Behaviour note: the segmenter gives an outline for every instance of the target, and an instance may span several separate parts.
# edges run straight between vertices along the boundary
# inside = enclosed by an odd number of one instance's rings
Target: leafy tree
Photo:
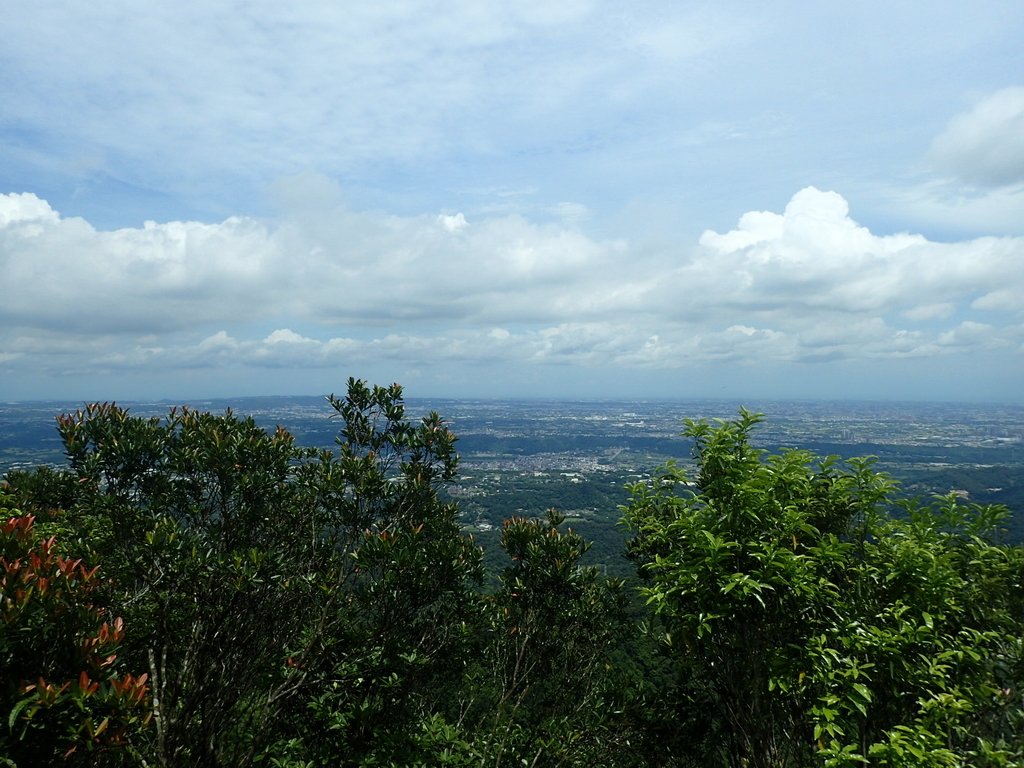
[[[559,530],[565,519],[552,508],[545,519],[512,518],[504,522],[500,543],[513,563],[501,574],[499,590],[486,600],[487,618],[482,674],[474,689],[483,699],[479,740],[489,759],[499,766],[503,761],[536,765],[606,765],[623,745],[618,742],[618,722],[609,714],[620,708],[624,690],[618,675],[622,649],[630,634],[626,618],[626,593],[622,581],[604,578],[596,568],[581,566],[581,559],[590,545],[577,532]]]
[[[1006,514],[1004,509],[963,504],[953,494],[926,505],[903,503],[904,517],[876,519],[870,536],[859,549],[857,568],[844,588],[856,596],[853,610],[824,631],[809,645],[817,700],[809,711],[820,753],[830,765],[852,764],[866,758],[877,765],[990,765],[1021,764],[1022,754],[1020,694],[1022,677],[1020,638],[1022,618],[1022,550],[991,545],[988,540]]]
[[[771,456],[750,446],[749,434],[761,417],[742,411],[736,420],[718,423],[688,422],[686,434],[694,440],[697,473],[693,482],[677,465],[666,466],[654,482],[634,485],[624,520],[638,533],[630,546],[648,583],[642,591],[664,625],[666,648],[691,681],[676,692],[676,707],[700,742],[704,764],[751,766],[878,764],[996,764],[1019,755],[1020,743],[1008,702],[1019,694],[1021,551],[994,546],[985,537],[1003,512],[992,508],[960,508],[952,498],[933,506],[902,505],[903,518],[890,516],[895,485],[860,459],[843,468],[834,460],[791,449]]]
[[[480,571],[480,551],[460,532],[454,506],[439,502],[436,489],[453,478],[457,464],[453,435],[435,413],[412,425],[405,418],[401,387],[372,387],[350,379],[346,398],[329,398],[343,422],[338,453],[298,449],[287,431],[265,432],[250,418],[173,409],[165,419],[140,419],[111,404],[93,405],[58,420],[69,461],[67,470],[14,477],[15,489],[39,514],[102,562],[109,581],[98,597],[140,630],[123,645],[122,656],[149,670],[154,718],[149,755],[162,765],[248,765],[297,738],[315,756],[387,753],[387,739],[413,733],[445,710],[453,686],[459,685]],[[64,510],[46,508],[58,498]]]
[[[27,766],[65,759],[83,763],[235,766],[384,765],[699,765],[703,766],[1024,765],[1021,697],[1024,564],[1022,549],[993,544],[1006,511],[942,497],[928,504],[895,501],[897,488],[867,460],[839,461],[792,449],[769,455],[749,442],[760,417],[743,411],[732,422],[688,422],[697,464],[693,475],[670,463],[651,482],[634,484],[623,518],[636,534],[630,544],[653,615],[640,636],[631,630],[625,585],[581,564],[590,545],[552,510],[545,519],[511,518],[499,534],[509,562],[491,593],[482,592],[481,549],[459,529],[458,510],[441,492],[457,473],[456,438],[436,413],[410,422],[398,386],[372,387],[350,378],[345,398],[328,398],[340,425],[337,451],[301,449],[284,429],[268,433],[248,418],[175,409],[163,418],[139,418],[112,404],[93,405],[58,420],[69,466],[9,474],[11,497],[0,497],[0,660],[3,664],[1,759]]]
[[[285,664],[288,655],[310,650],[299,641],[305,628],[324,607],[317,598],[321,565],[334,555],[311,531],[318,511],[301,503],[303,489],[295,470],[301,455],[283,429],[269,436],[249,418],[174,409],[164,420],[137,418],[111,404],[101,404],[58,419],[76,492],[65,510],[51,518],[90,542],[110,578],[104,598],[141,630],[123,647],[126,656],[150,671],[154,720],[150,750],[160,764],[244,765],[253,759],[274,728],[276,714],[301,682],[301,673]]]
[[[109,764],[119,762],[150,717],[147,675],[126,674],[117,654],[125,636],[125,622],[119,617],[112,618],[92,602],[102,579],[98,567],[89,567],[80,559],[60,554],[55,536],[42,537],[35,526],[35,516],[22,514],[0,491],[0,667],[5,671],[0,684],[0,762],[10,765],[94,765],[102,759]]]
[[[455,437],[435,412],[412,424],[406,418],[401,386],[371,387],[350,379],[346,398],[328,398],[342,422],[338,456],[325,452],[306,469],[305,482],[315,490],[315,505],[328,511],[331,545],[339,564],[332,590],[338,602],[324,634],[321,655],[309,671],[319,681],[306,708],[296,712],[292,724],[299,736],[286,744],[289,753],[310,756],[320,763],[329,763],[342,754],[352,763],[434,764],[445,749],[462,752],[450,721],[456,718],[478,606],[477,588],[482,577],[480,549],[461,532],[456,505],[440,501],[438,490],[457,476]]]

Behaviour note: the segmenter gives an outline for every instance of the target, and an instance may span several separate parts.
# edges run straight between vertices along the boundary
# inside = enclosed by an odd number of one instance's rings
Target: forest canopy
[[[542,518],[510,518],[500,533],[509,565],[487,582],[480,547],[461,527],[458,507],[439,492],[457,477],[457,438],[437,413],[409,420],[400,386],[379,387],[350,378],[345,396],[328,398],[340,426],[334,450],[299,447],[287,430],[266,431],[248,417],[173,408],[164,418],[139,418],[112,404],[95,404],[57,419],[68,466],[10,472],[0,489],[0,709],[0,764],[149,766],[477,765],[574,766],[1023,766],[1022,665],[1024,549],[998,543],[1006,509],[966,503],[955,496],[908,502],[868,458],[845,462],[795,449],[769,453],[750,445],[761,416],[741,410],[734,420],[686,422],[684,435],[694,442],[694,472],[670,463],[623,495],[621,513],[636,576],[622,582],[580,562],[589,545],[554,509]]]

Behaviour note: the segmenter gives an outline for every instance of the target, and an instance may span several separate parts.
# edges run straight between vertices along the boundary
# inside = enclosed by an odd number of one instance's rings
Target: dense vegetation
[[[731,422],[687,422],[697,468],[692,478],[670,463],[653,480],[632,485],[622,508],[635,575],[628,584],[581,563],[589,544],[553,510],[543,517],[508,519],[499,534],[507,565],[487,582],[480,547],[460,529],[457,507],[441,492],[456,476],[455,437],[436,413],[410,424],[399,387],[372,387],[351,379],[345,398],[329,398],[340,424],[336,451],[302,448],[283,429],[269,434],[248,418],[174,409],[164,418],[140,419],[110,404],[96,405],[58,419],[69,466],[10,473],[0,494],[0,708],[0,765],[314,766],[327,765],[683,766],[1024,765],[1021,700],[1024,551],[997,543],[1006,510],[943,496],[927,504],[901,501],[894,484],[867,460],[839,461],[794,450],[768,454],[749,445],[759,418],[743,411]]]

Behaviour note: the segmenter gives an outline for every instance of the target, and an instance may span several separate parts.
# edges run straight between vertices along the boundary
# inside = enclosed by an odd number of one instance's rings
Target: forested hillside
[[[8,473],[0,494],[0,616],[0,764],[148,766],[849,766],[1024,766],[1024,656],[1024,549],[1000,543],[1006,509],[966,502],[954,493],[926,504],[912,501],[867,459],[837,460],[798,450],[767,452],[750,445],[761,418],[745,411],[725,422],[689,421],[695,468],[687,472],[672,463],[621,492],[630,582],[583,564],[589,544],[555,509],[542,516],[510,517],[495,535],[505,563],[488,581],[481,547],[459,524],[456,437],[438,414],[408,420],[400,386],[374,387],[350,379],[345,397],[330,398],[340,429],[334,450],[303,447],[284,429],[269,432],[247,417],[179,409],[161,418],[138,418],[111,404],[62,415],[57,425],[69,464]],[[561,510],[600,503],[583,487]]]

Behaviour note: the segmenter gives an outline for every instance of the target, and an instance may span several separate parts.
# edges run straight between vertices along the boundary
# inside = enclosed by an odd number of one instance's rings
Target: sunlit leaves
[[[894,482],[875,471],[869,458],[842,463],[793,449],[771,455],[750,446],[749,433],[761,418],[743,410],[733,422],[688,422],[686,434],[695,441],[696,480],[670,465],[652,482],[633,485],[624,520],[638,533],[630,547],[646,580],[644,592],[696,676],[693,689],[708,691],[707,713],[730,737],[706,749],[750,765],[926,764],[924,754],[936,754],[934,765],[970,763],[980,755],[1020,755],[1020,709],[1013,713],[1001,691],[1017,691],[1021,681],[1021,550],[993,545],[988,538],[1005,513],[998,508],[966,505],[952,495],[927,505],[896,499]]]

